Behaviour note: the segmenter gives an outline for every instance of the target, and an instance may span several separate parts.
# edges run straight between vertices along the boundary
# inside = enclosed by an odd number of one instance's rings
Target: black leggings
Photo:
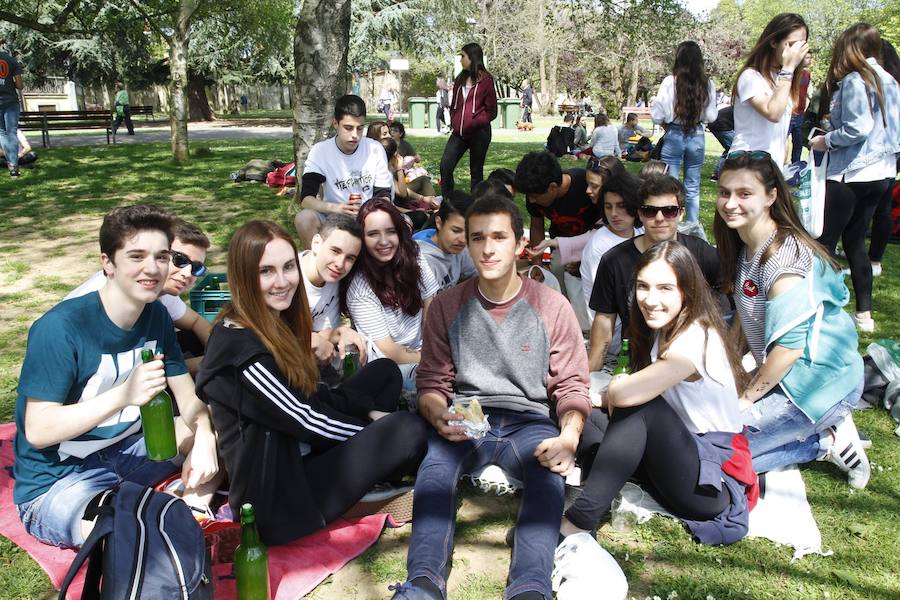
[[[889,180],[888,186],[877,206],[873,217],[869,250],[869,257],[871,262],[880,263],[884,255],[888,243],[892,233],[893,225],[892,213],[893,189],[898,183],[893,180]]]
[[[640,470],[642,480],[652,485],[654,497],[668,510],[678,517],[699,520],[711,519],[723,511],[730,502],[730,495],[724,486],[718,491],[698,487],[700,464],[696,442],[681,419],[662,397],[658,397],[650,402],[631,408],[618,408],[614,410],[609,425],[596,453],[590,475],[584,483],[582,494],[566,512],[565,516],[577,527],[588,530],[593,529],[609,510],[613,500],[628,480]]]
[[[455,132],[452,133],[447,142],[440,162],[441,190],[443,195],[447,196],[455,187],[454,170],[465,152],[469,150],[470,174],[472,188],[484,179],[484,165],[492,134],[490,125],[474,134],[470,139],[464,139]]]
[[[405,412],[394,412],[368,425],[352,437],[327,449],[304,458],[304,470],[313,498],[327,523],[344,514],[377,483],[394,480],[406,475],[414,475],[426,452],[429,425],[416,414]],[[376,410],[393,411],[397,408],[402,382],[399,371],[392,361],[383,358],[366,366],[331,393],[335,406],[347,414],[360,413],[360,409],[354,409],[352,398],[371,397]]]
[[[824,222],[823,232],[818,241],[833,255],[837,243],[840,238],[849,265],[856,298],[856,312],[870,311],[872,307],[872,275],[871,262],[866,251],[865,242],[866,230],[872,220],[872,216],[888,185],[888,180],[883,179],[878,181],[849,183],[827,180],[826,185]]]

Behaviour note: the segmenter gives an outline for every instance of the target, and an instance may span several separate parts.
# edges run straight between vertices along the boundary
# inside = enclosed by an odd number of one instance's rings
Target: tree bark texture
[[[197,4],[196,0],[182,0],[179,5],[179,10],[174,29],[168,40],[171,83],[170,84],[170,117],[171,139],[173,158],[177,162],[186,162],[189,158],[188,131],[188,103],[187,96],[188,74],[187,66],[190,37],[190,23]]]
[[[303,165],[312,145],[329,136],[334,104],[337,98],[347,93],[348,85],[347,72],[351,15],[351,0],[303,0],[295,28],[293,47],[295,70],[294,88],[293,129],[294,151],[298,173],[302,173]],[[299,202],[300,186],[297,186],[295,199]]]
[[[210,106],[206,91],[207,87],[207,82],[206,78],[199,74],[189,72],[188,79],[189,116],[191,121],[214,121],[215,117]]]

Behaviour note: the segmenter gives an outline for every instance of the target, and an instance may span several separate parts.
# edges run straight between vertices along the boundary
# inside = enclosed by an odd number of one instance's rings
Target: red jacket
[[[483,72],[482,76],[470,90],[467,96],[463,99],[462,85],[454,83],[452,100],[450,105],[451,121],[451,129],[461,137],[469,139],[477,132],[489,127],[491,122],[497,115],[497,99],[493,79],[487,72]]]

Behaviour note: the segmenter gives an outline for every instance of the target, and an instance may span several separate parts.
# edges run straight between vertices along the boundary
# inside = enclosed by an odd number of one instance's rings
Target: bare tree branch
[[[55,24],[51,24],[43,23],[14,14],[6,11],[0,10],[0,21],[7,21],[19,26],[46,34],[86,35],[91,33],[83,30],[61,28]]]

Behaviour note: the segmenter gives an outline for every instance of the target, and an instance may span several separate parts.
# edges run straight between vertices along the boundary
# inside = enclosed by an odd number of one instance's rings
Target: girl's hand
[[[782,53],[782,68],[787,70],[794,71],[797,66],[800,65],[803,60],[809,52],[809,47],[808,42],[804,40],[790,45],[786,45]]]
[[[824,135],[814,136],[810,141],[810,146],[812,150],[819,151],[826,151],[827,149],[825,137]]]
[[[557,239],[551,238],[549,239],[545,239],[532,246],[526,246],[525,250],[527,254],[533,258],[541,256],[546,248],[558,248],[558,244]]]

